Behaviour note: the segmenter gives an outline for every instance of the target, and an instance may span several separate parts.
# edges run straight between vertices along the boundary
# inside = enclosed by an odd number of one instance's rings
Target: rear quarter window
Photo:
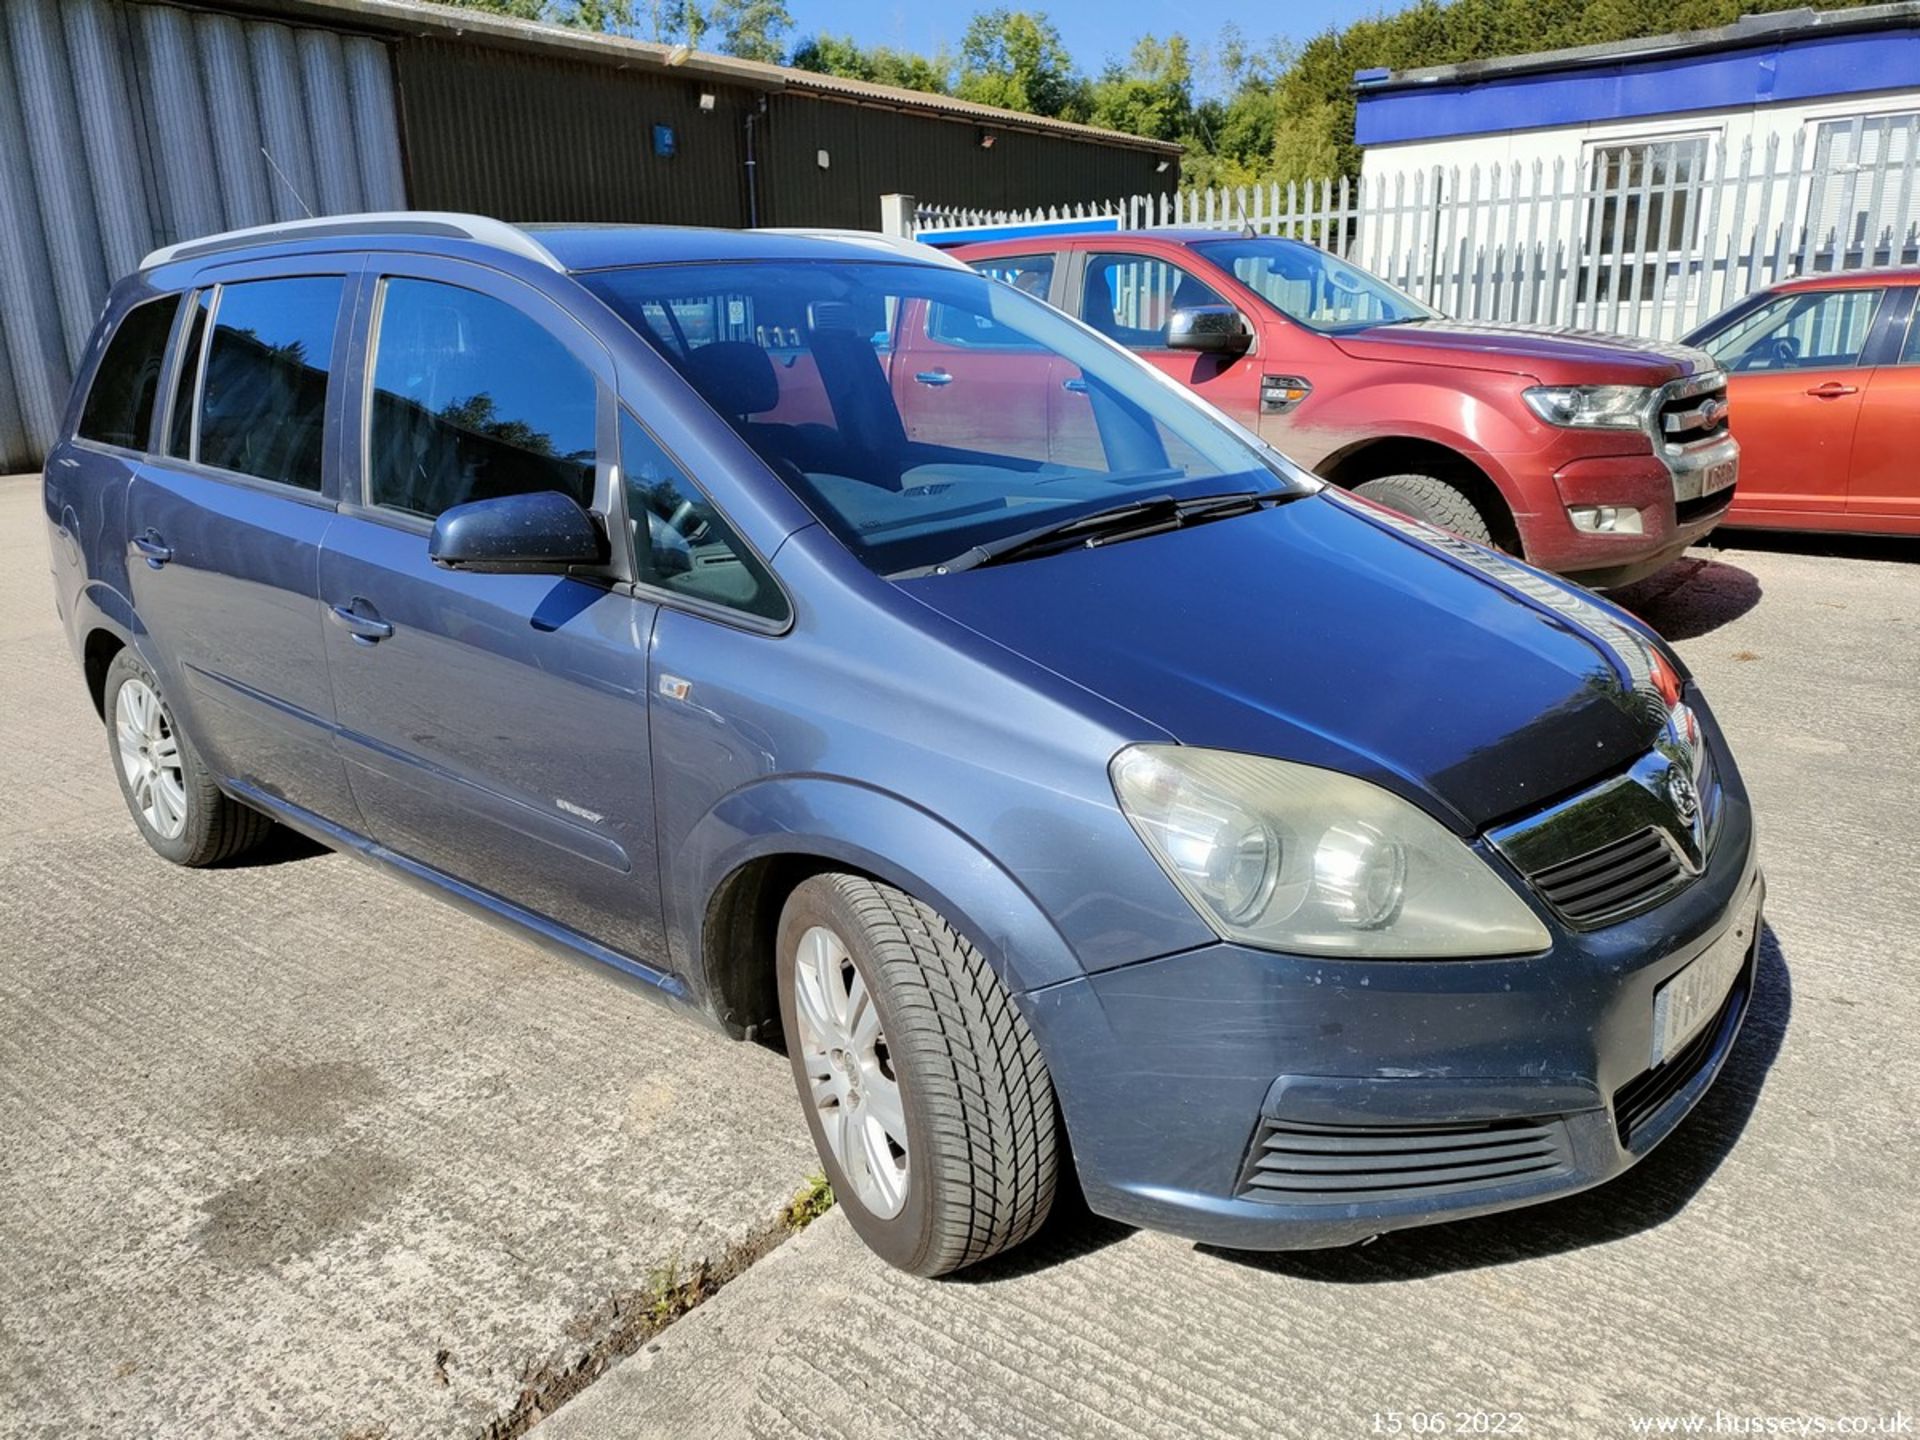
[[[78,429],[80,438],[102,444],[140,451],[147,449],[166,351],[180,297],[170,296],[136,305],[122,319],[106,349],[87,396]]]

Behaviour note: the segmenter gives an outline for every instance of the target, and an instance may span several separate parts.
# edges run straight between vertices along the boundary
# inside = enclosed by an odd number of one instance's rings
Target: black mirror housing
[[[450,507],[437,518],[429,542],[430,559],[442,568],[487,573],[566,573],[575,567],[605,565],[609,548],[602,527],[576,501],[556,491],[541,491],[480,500]]]
[[[1252,333],[1245,318],[1235,307],[1228,305],[1205,305],[1176,309],[1169,318],[1165,342],[1170,349],[1236,355],[1245,353],[1252,345]]]

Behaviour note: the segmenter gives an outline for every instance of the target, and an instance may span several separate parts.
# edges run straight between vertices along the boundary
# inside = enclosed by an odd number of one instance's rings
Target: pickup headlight
[[[1526,403],[1542,419],[1557,426],[1573,428],[1639,428],[1653,392],[1645,387],[1618,385],[1535,387],[1522,392]]]
[[[1466,844],[1415,806],[1371,784],[1337,772],[1244,754],[1170,745],[1137,745],[1118,752],[1109,769],[1120,806],[1168,875],[1223,938],[1287,952],[1362,958],[1447,958],[1525,954],[1548,948],[1551,937],[1533,912]]]

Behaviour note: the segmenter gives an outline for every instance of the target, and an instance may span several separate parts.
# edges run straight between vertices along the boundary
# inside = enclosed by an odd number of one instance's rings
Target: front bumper
[[[1736,490],[1724,480],[1729,469],[1737,476],[1740,449],[1730,434],[1692,448],[1661,447],[1661,453],[1581,457],[1559,467],[1552,479],[1561,504],[1554,513],[1531,516],[1522,538],[1528,561],[1598,589],[1625,585],[1661,569],[1723,520]],[[1642,534],[1590,533],[1574,529],[1566,509],[1584,505],[1630,506],[1641,512]]]
[[[1627,922],[1579,934],[1555,926],[1556,947],[1545,957],[1475,961],[1349,962],[1282,955],[1222,943],[1077,979],[1028,996],[1072,1138],[1076,1167],[1091,1208],[1111,1218],[1241,1250],[1312,1249],[1353,1243],[1388,1230],[1498,1211],[1585,1189],[1621,1174],[1665,1137],[1709,1088],[1734,1045],[1754,990],[1760,921],[1726,1003],[1689,1048],[1650,1072],[1655,990],[1719,939],[1763,884],[1755,856],[1750,808],[1736,782],[1727,788],[1721,833],[1704,874],[1666,904]],[[1433,1168],[1463,1167],[1437,1184],[1344,1186],[1322,1197],[1296,1187],[1282,1198],[1249,1198],[1249,1169],[1276,1134],[1299,1168],[1352,1171],[1341,1147],[1455,1146]],[[1496,1164],[1503,1148],[1527,1163]]]

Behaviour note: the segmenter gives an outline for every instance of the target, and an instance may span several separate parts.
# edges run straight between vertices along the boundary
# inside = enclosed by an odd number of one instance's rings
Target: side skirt
[[[630,988],[696,1017],[725,1034],[725,1027],[705,1010],[681,976],[664,971],[602,945],[565,926],[394,851],[303,808],[291,804],[247,782],[228,778],[222,786],[236,799],[323,846],[381,866],[441,900],[447,900],[483,920],[515,932],[561,958],[612,974]]]

